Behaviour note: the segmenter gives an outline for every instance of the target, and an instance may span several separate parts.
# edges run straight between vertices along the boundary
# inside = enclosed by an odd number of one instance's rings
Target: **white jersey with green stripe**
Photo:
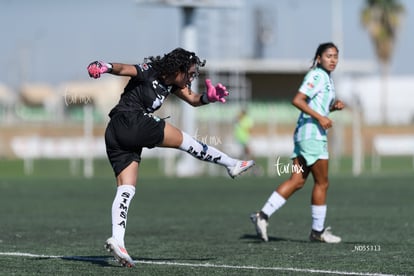
[[[307,97],[308,106],[323,116],[328,116],[330,112],[330,109],[335,100],[335,90],[333,81],[329,74],[323,69],[316,66],[307,73],[299,89],[299,92],[304,93]],[[314,140],[320,140],[327,141],[327,131],[321,127],[317,120],[316,120],[309,115],[303,112],[301,112],[298,119],[296,129],[295,128],[294,141],[297,142],[311,139]]]

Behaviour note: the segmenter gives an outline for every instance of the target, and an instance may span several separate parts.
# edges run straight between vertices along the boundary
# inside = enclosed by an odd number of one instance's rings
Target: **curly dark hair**
[[[187,73],[190,67],[195,63],[197,72],[198,72],[199,68],[205,66],[206,61],[204,60],[201,61],[199,57],[193,52],[188,51],[182,48],[177,48],[166,54],[163,57],[159,56],[151,56],[144,59],[144,62],[150,64],[157,71],[159,75],[164,76],[170,76],[175,74],[178,72],[182,72]]]

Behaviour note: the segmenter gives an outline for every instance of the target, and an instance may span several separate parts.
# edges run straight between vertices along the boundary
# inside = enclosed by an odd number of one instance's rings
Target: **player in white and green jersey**
[[[306,75],[299,89],[300,92],[307,96],[307,102],[309,107],[323,116],[328,116],[335,99],[335,93],[334,84],[329,73],[320,67],[313,67]],[[302,111],[297,122],[297,126],[295,131],[294,140],[296,142],[307,140],[309,139],[327,141],[327,131],[319,124],[317,120],[310,115]]]
[[[314,182],[311,201],[312,225],[310,240],[331,243],[340,243],[341,238],[332,234],[329,227],[324,227],[327,210],[326,200],[328,187],[328,161],[329,157],[327,143],[327,130],[332,127],[333,121],[327,117],[331,111],[344,109],[343,101],[335,100],[335,89],[330,74],[335,69],[338,62],[338,49],[333,43],[329,42],[319,45],[315,54],[312,66],[291,103],[301,111],[294,134],[295,145],[294,150],[291,177],[280,185],[271,195],[260,211],[251,215],[251,219],[255,226],[258,236],[265,241],[269,240],[267,232],[268,220],[271,215],[282,207],[290,196],[303,187],[310,172],[313,176]]]

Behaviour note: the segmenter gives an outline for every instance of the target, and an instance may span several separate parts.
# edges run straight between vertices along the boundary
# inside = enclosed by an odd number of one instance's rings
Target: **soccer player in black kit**
[[[152,114],[156,110],[160,108],[166,98],[172,93],[192,106],[197,107],[217,101],[224,103],[228,94],[226,87],[221,84],[213,85],[209,79],[205,79],[206,89],[205,93],[197,93],[191,90],[191,82],[199,75],[199,68],[205,65],[205,61],[201,61],[196,54],[181,48],[177,48],[163,56],[152,56],[145,58],[143,63],[137,65],[97,61],[90,63],[87,69],[91,78],[98,78],[104,73],[131,77],[121,96],[119,102],[109,113],[110,119],[105,132],[105,139],[107,155],[116,176],[117,190],[112,206],[112,236],[105,243],[106,249],[112,253],[117,261],[124,266],[130,267],[134,266],[134,262],[125,248],[124,239],[129,205],[134,195],[142,149],[144,147],[148,148],[159,147],[175,148],[184,151],[201,160],[221,165],[227,169],[229,175],[233,178],[247,170],[255,164],[253,160],[246,161],[234,159],[217,149],[198,141],[188,134]]]

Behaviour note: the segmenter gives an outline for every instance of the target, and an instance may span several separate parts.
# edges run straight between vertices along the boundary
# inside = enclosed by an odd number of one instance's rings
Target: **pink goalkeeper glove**
[[[214,102],[218,101],[223,103],[227,102],[226,101],[225,97],[229,95],[229,92],[225,89],[227,88],[220,83],[219,83],[215,86],[213,86],[210,79],[206,79],[205,82],[207,90],[205,94],[208,100],[208,102]]]
[[[112,64],[103,62],[104,61],[94,61],[88,65],[87,69],[90,77],[95,78],[95,79],[100,77],[102,73],[110,73],[112,70]]]

